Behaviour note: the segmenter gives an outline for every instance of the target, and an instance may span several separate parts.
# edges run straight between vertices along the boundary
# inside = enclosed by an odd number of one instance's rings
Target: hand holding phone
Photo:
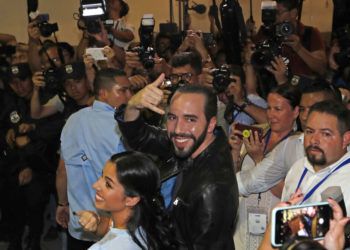
[[[329,229],[330,221],[332,214],[332,210],[328,202],[318,202],[320,203],[315,203],[303,205],[298,205],[274,208],[272,212],[271,227],[271,244],[275,247],[280,247],[289,239],[293,237],[301,237],[318,240],[323,239]]]
[[[107,58],[103,52],[103,49],[105,48],[87,48],[86,50],[86,54],[90,54],[94,59],[96,61],[107,60]]]
[[[258,134],[259,140],[261,143],[263,136],[263,129],[259,127],[237,123],[236,125],[235,123],[234,129],[237,130],[241,131],[241,134],[236,133],[235,135],[239,137],[242,141],[243,137],[245,138],[249,138],[251,136],[249,135],[254,135],[256,131]]]

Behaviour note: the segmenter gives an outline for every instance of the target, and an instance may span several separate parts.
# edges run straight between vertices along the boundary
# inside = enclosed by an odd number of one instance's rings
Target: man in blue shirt
[[[56,219],[59,224],[64,227],[68,227],[68,249],[86,249],[97,240],[95,235],[84,231],[79,223],[79,218],[72,213],[81,210],[86,210],[97,211],[94,205],[95,197],[95,192],[92,187],[93,183],[100,177],[104,165],[111,155],[125,150],[121,140],[121,134],[114,120],[114,110],[123,104],[127,103],[131,95],[129,88],[130,84],[128,79],[123,71],[112,69],[106,69],[98,72],[94,82],[94,90],[96,99],[91,107],[85,108],[74,114],[68,119],[61,135],[61,161],[57,171],[56,184],[58,195],[58,205],[56,215]]]

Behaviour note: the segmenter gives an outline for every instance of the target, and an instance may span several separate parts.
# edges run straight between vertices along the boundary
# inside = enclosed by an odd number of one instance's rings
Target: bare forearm
[[[267,123],[267,118],[266,109],[259,107],[253,104],[250,104],[249,106],[248,104],[244,110],[244,112],[248,113],[257,123]]]
[[[264,237],[258,249],[259,250],[272,250],[277,249],[272,247],[270,237],[271,237],[270,230],[271,232],[271,227],[270,223],[269,223],[264,235]]]
[[[101,216],[100,218],[100,222],[97,227],[97,229],[95,233],[97,235],[102,237],[103,236],[107,233],[110,227],[111,223],[111,218],[109,217]]]
[[[323,75],[326,71],[327,64],[327,60],[325,52],[315,52],[317,53],[316,55],[311,52],[308,51],[308,50],[301,46],[297,53],[309,67],[312,71],[321,75]]]
[[[41,63],[39,55],[39,49],[41,45],[40,45],[39,41],[30,37],[29,39],[28,46],[28,61],[32,72],[35,72],[41,70]]]
[[[40,117],[42,107],[41,107],[39,94],[39,90],[34,87],[33,96],[32,94],[31,101],[31,117],[34,119],[39,119]]]
[[[83,56],[85,53],[85,51],[88,46],[89,40],[87,36],[88,35],[83,35],[83,36],[80,41],[76,49],[76,59],[79,60],[83,60]]]
[[[67,187],[67,177],[66,173],[65,164],[62,158],[61,158],[59,162],[58,168],[56,174],[56,187],[58,198],[58,203],[61,204],[68,204]]]

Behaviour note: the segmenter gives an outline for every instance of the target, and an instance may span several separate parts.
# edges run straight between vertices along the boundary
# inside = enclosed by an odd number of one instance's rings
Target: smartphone
[[[250,137],[251,133],[255,134],[255,131],[258,132],[259,140],[262,141],[263,135],[263,129],[259,127],[258,127],[239,123],[235,124],[235,129],[240,131],[242,132],[242,136],[241,134],[235,134],[241,139],[243,139],[243,137],[248,138]]]
[[[107,60],[107,58],[104,54],[103,52],[103,48],[87,48],[86,50],[86,54],[90,54],[94,59],[96,61]]]
[[[332,216],[332,210],[328,202],[318,202],[320,203],[315,203],[303,205],[298,205],[286,207],[282,207],[274,208],[272,212],[271,239],[271,244],[275,247],[280,247],[291,238],[295,237],[313,239],[318,240],[323,239],[329,228],[330,220]]]

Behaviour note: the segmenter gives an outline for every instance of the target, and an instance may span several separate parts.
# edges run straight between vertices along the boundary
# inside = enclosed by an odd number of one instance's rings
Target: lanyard
[[[304,198],[300,204],[301,204],[305,201],[311,197],[311,196],[330,176],[331,175],[338,170],[347,164],[349,164],[350,162],[350,158],[347,159],[341,163],[335,168],[327,175],[318,183],[304,196]],[[300,187],[303,180],[308,170],[304,166],[304,170],[301,176],[297,186],[296,190]]]
[[[265,141],[264,152],[263,150],[265,156],[268,153],[266,152],[267,146],[268,145],[271,135],[271,129],[269,129],[266,134],[265,137]],[[277,145],[281,142],[288,138],[291,134],[292,136],[293,131],[292,129],[289,133],[280,140],[278,142],[276,145]]]

